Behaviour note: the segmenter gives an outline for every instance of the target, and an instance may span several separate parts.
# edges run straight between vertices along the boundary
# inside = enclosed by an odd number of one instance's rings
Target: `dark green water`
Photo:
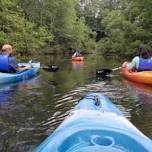
[[[48,134],[52,133],[57,126],[61,123],[68,114],[69,110],[75,105],[80,97],[91,92],[101,92],[109,97],[132,123],[150,138],[152,138],[152,88],[134,84],[122,79],[120,71],[114,73],[109,80],[98,80],[95,75],[95,69],[101,67],[113,68],[121,65],[122,61],[114,59],[105,59],[98,56],[86,56],[84,63],[72,63],[68,57],[64,57],[51,56],[39,57],[39,59],[43,64],[56,63],[61,69],[55,73],[51,73],[41,70],[38,76],[30,80],[23,82],[0,87],[0,151],[7,152],[30,152],[47,137]]]

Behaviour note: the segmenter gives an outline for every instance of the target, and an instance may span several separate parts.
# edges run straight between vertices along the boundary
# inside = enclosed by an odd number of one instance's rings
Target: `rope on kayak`
[[[81,97],[80,101],[81,100],[85,98],[86,99],[90,99],[95,101],[95,103],[93,103],[97,106],[100,106],[101,105],[101,101],[98,95],[91,95],[87,96]]]
[[[101,103],[100,100],[99,96],[96,95],[94,101],[95,99],[95,104],[96,106],[100,106]]]

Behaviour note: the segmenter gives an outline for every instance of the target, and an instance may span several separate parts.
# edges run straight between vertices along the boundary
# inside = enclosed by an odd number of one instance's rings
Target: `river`
[[[100,56],[91,55],[89,56],[85,56],[84,62],[72,62],[69,57],[53,56],[46,56],[37,58],[44,65],[51,64],[53,63],[59,66],[59,70],[53,73],[44,71],[41,69],[39,73],[36,77],[26,81],[10,85],[0,86],[0,151],[7,152],[30,152],[44,140],[48,135],[54,131],[57,126],[61,123],[68,114],[70,109],[75,106],[80,98],[88,93],[99,92],[108,96],[113,102],[134,125],[150,138],[152,138],[152,88],[148,86],[138,85],[130,82],[122,78],[120,71],[113,72],[109,79],[104,80],[97,78],[95,74],[96,68],[113,68],[118,67],[122,64],[123,60],[113,59],[105,59]]]

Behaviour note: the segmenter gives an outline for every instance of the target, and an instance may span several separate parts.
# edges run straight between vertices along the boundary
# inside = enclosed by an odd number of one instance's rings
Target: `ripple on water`
[[[128,109],[123,106],[120,102],[121,98],[122,100],[124,96],[123,95],[126,90],[123,88],[119,88],[109,84],[108,85],[104,82],[97,82],[99,83],[95,83],[87,84],[82,87],[78,87],[70,91],[65,95],[59,96],[56,95],[56,101],[55,110],[57,110],[52,117],[53,120],[56,117],[60,118],[59,117],[55,115],[57,115],[59,109],[64,107],[66,109],[67,113],[70,111],[71,107],[75,107],[74,106],[80,98],[80,97],[85,95],[89,93],[95,92],[99,92],[107,96],[113,100],[113,102],[117,104],[117,106],[123,113],[127,118],[130,118],[130,113],[131,109]],[[64,114],[62,118],[61,120],[65,119],[64,118]],[[62,114],[61,110],[59,114],[62,115]],[[65,112],[64,109],[63,112]]]

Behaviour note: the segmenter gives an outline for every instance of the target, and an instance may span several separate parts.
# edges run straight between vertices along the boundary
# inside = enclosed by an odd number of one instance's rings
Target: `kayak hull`
[[[78,105],[71,112],[68,118],[64,120],[64,122],[55,130],[53,134],[48,137],[35,151],[36,152],[91,152],[95,151],[96,152],[140,152],[138,151],[147,152],[151,152],[148,150],[152,149],[152,141],[144,135],[134,126],[125,118],[124,118],[122,114],[111,102],[108,98],[100,94],[90,94],[80,101]]]
[[[72,56],[72,60],[75,61],[83,61],[84,59],[84,57],[80,56],[82,57],[76,57]]]
[[[30,63],[32,64],[32,68],[29,69],[22,72],[16,73],[1,73],[0,71],[0,84],[5,84],[12,83],[28,79],[36,75],[40,67],[40,63]],[[28,63],[20,63],[19,66],[24,66],[28,65]]]
[[[122,73],[123,76],[129,80],[132,81],[140,83],[152,85],[152,71],[146,71],[138,72],[134,72],[130,70],[129,71],[126,67],[127,62],[124,62],[121,69]]]

